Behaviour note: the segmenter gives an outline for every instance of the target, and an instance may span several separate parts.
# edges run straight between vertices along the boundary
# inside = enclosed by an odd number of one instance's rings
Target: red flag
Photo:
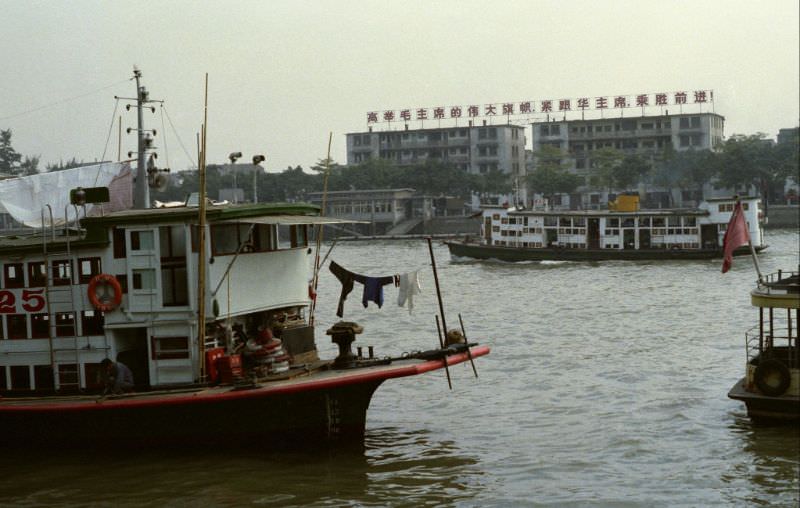
[[[737,201],[735,204],[734,209],[723,239],[723,248],[724,256],[722,268],[722,273],[725,273],[731,268],[733,253],[737,248],[750,242],[749,234],[743,213],[741,203]]]

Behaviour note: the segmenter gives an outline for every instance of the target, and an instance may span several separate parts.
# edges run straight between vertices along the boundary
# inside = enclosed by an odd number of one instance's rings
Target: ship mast
[[[149,94],[144,86],[140,86],[141,71],[134,67],[134,77],[136,81],[137,95],[137,133],[138,137],[137,160],[137,170],[135,178],[134,197],[134,209],[146,209],[150,208],[150,202],[148,180],[148,176],[146,166],[146,143],[143,118],[144,103],[147,102]]]

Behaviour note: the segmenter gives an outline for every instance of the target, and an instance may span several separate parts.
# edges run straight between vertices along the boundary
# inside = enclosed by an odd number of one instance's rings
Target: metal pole
[[[146,209],[150,208],[149,189],[147,181],[145,135],[144,131],[143,112],[146,95],[146,91],[144,87],[140,87],[141,70],[135,69],[134,74],[137,90],[137,103],[138,123],[137,128],[138,138],[137,169],[135,181],[134,204],[134,208],[139,209]]]
[[[467,354],[475,376],[477,379],[478,375],[469,346],[469,342],[467,338],[463,321],[461,314],[459,313],[458,315],[461,328],[465,341],[467,348]]]
[[[204,122],[202,127],[201,154],[199,168],[199,204],[198,211],[199,215],[198,246],[198,341],[200,372],[201,381],[205,378],[205,316],[206,312],[205,305],[205,297],[206,255],[205,248],[206,206],[206,170],[207,107],[208,87],[208,72],[205,76]]]
[[[431,258],[432,268],[435,284],[437,296],[441,319],[441,323],[444,330],[445,335],[447,334],[447,330],[445,317],[440,289],[434,254],[432,246],[432,241],[431,237],[427,237],[427,241]]]
[[[440,346],[441,349],[444,350],[444,341],[442,335],[442,331],[440,326],[439,317],[438,315],[435,316],[436,320],[437,330]],[[452,385],[447,358],[445,355],[442,360],[443,360],[445,370],[449,388],[452,390]]]

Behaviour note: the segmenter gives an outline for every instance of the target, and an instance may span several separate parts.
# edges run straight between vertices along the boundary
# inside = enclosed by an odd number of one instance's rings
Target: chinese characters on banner
[[[675,105],[680,106],[694,104],[700,105],[713,102],[713,90],[696,90],[691,92],[685,91],[663,93],[586,97],[568,99],[510,102],[480,105],[454,106],[440,106],[429,108],[413,108],[397,110],[373,111],[367,113],[367,123],[390,122],[397,120],[408,121],[412,120],[473,118],[478,117],[525,115],[536,113],[563,113],[577,111],[633,108],[660,107]]]

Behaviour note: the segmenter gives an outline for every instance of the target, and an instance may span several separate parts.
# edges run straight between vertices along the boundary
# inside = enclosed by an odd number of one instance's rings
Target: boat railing
[[[781,294],[786,293],[800,293],[800,272],[796,271],[787,271],[780,270],[769,274],[763,275],[757,283],[757,287],[758,291],[764,294],[772,294],[774,291]]]
[[[800,367],[800,359],[798,356],[797,329],[788,327],[782,328],[774,328],[771,333],[762,333],[759,326],[757,325],[745,332],[747,364],[757,357],[760,359],[773,358],[781,359],[789,368],[796,368]]]

